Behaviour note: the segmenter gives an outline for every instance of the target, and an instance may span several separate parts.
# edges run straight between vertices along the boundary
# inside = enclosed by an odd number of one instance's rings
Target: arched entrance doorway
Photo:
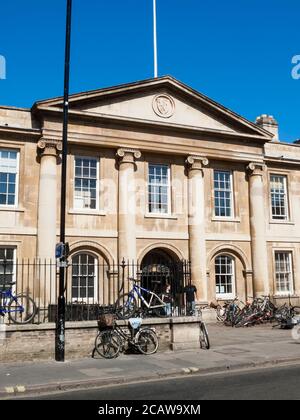
[[[156,248],[145,255],[141,263],[141,286],[152,291],[153,291],[159,295],[165,291],[167,285],[170,285],[170,292],[173,299],[173,303],[180,304],[183,290],[186,280],[186,262],[181,260],[174,254],[169,251],[162,248]]]

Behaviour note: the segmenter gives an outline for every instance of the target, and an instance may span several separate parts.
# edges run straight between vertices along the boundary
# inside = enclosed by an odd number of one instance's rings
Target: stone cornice
[[[117,150],[120,148],[128,148],[140,151],[142,154],[147,153],[165,155],[180,156],[185,159],[190,155],[199,155],[207,157],[210,160],[218,160],[242,163],[245,165],[252,161],[259,161],[262,157],[263,150],[259,153],[252,151],[249,143],[238,148],[233,146],[228,149],[224,148],[220,148],[220,144],[216,140],[215,147],[207,146],[205,137],[184,137],[184,142],[178,134],[174,137],[170,137],[167,133],[160,133],[160,135],[153,135],[149,132],[142,136],[136,130],[132,132],[127,130],[113,132],[111,128],[99,128],[99,125],[94,133],[84,132],[77,133],[73,128],[69,129],[68,136],[68,141],[69,145],[94,147]],[[43,130],[45,137],[59,140],[61,137],[61,130],[50,127]]]
[[[154,129],[152,130],[162,129],[171,132],[197,134],[203,134],[217,138],[219,137],[231,139],[243,139],[262,144],[271,141],[271,138],[267,138],[262,135],[251,134],[239,132],[219,130],[207,128],[183,125],[161,121],[139,119],[128,117],[107,115],[83,111],[69,110],[69,116],[70,120],[84,121],[94,123],[101,124],[105,127],[107,123],[111,128],[114,124],[117,127],[140,127],[142,131],[146,129]],[[45,115],[61,117],[62,109],[55,107],[42,107],[39,109]]]
[[[20,137],[21,134],[23,138],[24,137],[28,137],[33,138],[42,136],[41,135],[41,130],[39,129],[21,128],[17,127],[5,126],[0,126],[0,132],[9,136]]]

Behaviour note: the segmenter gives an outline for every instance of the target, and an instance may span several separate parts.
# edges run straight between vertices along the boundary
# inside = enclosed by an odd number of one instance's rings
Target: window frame
[[[96,156],[92,156],[78,155],[74,154],[73,167],[74,178],[73,193],[73,210],[77,212],[86,212],[90,213],[99,212],[100,210],[100,196],[99,198],[100,192],[100,158]],[[83,159],[92,160],[97,162],[96,169],[96,207],[97,208],[93,209],[89,207],[77,207],[76,204],[76,159]],[[92,178],[88,178],[86,179],[90,179]]]
[[[231,255],[226,253],[224,254],[218,254],[214,259],[214,267],[215,285],[215,289],[216,299],[219,300],[225,300],[234,299],[236,296],[236,269],[235,265],[236,263],[235,258]],[[231,259],[232,272],[231,276],[232,280],[232,292],[230,293],[217,293],[217,282],[216,263],[216,259],[220,257],[227,257]],[[217,274],[220,275],[222,274]],[[224,274],[227,275],[229,274]]]
[[[271,221],[280,223],[281,222],[288,222],[290,219],[290,209],[289,196],[288,179],[288,175],[284,173],[280,173],[270,172],[269,175],[269,195],[270,209],[270,213]],[[284,198],[285,218],[278,218],[274,217],[273,213],[272,196],[272,186],[271,188],[272,179],[271,181],[272,176],[280,177],[283,178],[284,182]]]
[[[0,208],[3,209],[14,209],[18,208],[19,204],[19,189],[20,169],[20,150],[18,149],[11,149],[3,147],[0,147],[0,151],[15,152],[16,154],[16,174],[15,193],[15,202],[13,205],[7,204],[0,204]],[[1,172],[1,166],[0,168],[0,174]]]
[[[81,250],[83,251],[77,252],[78,253],[72,255],[71,274],[71,300],[72,304],[94,304],[98,303],[98,284],[99,280],[98,269],[98,257],[92,253],[87,251]],[[94,292],[93,297],[89,297],[81,298],[80,296],[76,298],[73,298],[73,258],[78,257],[82,256],[80,255],[86,255],[93,258],[94,260]],[[77,278],[85,276],[77,274]],[[78,285],[77,287],[78,291],[80,291],[80,287]],[[88,289],[88,286],[85,288]]]
[[[295,288],[294,281],[294,273],[293,256],[293,252],[292,250],[282,249],[275,249],[274,252],[273,256],[274,272],[275,292],[275,296],[287,296],[294,295]],[[288,254],[288,258],[290,267],[290,271],[289,273],[290,277],[289,284],[289,290],[287,291],[283,291],[278,289],[277,274],[285,274],[287,273],[280,272],[278,273],[276,269],[276,254]]]
[[[147,166],[147,212],[146,212],[148,215],[160,217],[160,216],[164,217],[173,215],[172,214],[172,198],[171,177],[171,165],[167,163],[153,163],[149,162]],[[150,184],[149,180],[150,176],[150,168],[151,166],[162,167],[166,167],[167,169],[167,177],[168,181],[167,188],[167,195],[168,201],[167,208],[167,212],[155,211],[151,211],[150,208],[150,194],[149,187],[154,185]],[[160,186],[164,186],[166,185],[162,185]]]
[[[12,281],[12,282],[16,282],[17,276],[17,247],[12,245],[10,245],[0,244],[0,249],[2,249],[9,250],[7,249],[13,250],[13,257],[12,262],[13,266]],[[13,285],[11,289],[14,294],[16,290],[16,285]]]
[[[213,217],[214,219],[223,220],[231,220],[235,218],[234,194],[234,188],[233,171],[228,169],[213,169]],[[215,202],[216,198],[215,177],[215,174],[218,172],[228,173],[230,178],[230,212],[231,212],[230,216],[225,215],[225,216],[220,215],[216,215],[216,206]]]

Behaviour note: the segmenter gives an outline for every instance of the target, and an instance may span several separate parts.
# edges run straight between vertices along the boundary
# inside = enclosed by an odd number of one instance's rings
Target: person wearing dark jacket
[[[196,286],[192,284],[188,284],[190,285],[185,286],[183,290],[186,295],[186,305],[187,315],[195,315],[195,298],[197,290]]]

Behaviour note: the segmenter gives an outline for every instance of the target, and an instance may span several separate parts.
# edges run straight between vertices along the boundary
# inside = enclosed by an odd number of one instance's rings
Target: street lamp
[[[65,243],[65,226],[66,204],[66,187],[67,165],[68,133],[69,92],[70,60],[71,32],[72,0],[67,0],[66,36],[65,53],[64,86],[63,120],[63,139],[61,178],[61,203],[60,226],[60,242],[62,246],[62,251],[59,257],[59,292],[57,306],[56,331],[55,338],[55,360],[59,362],[64,362],[65,356],[65,283],[68,253],[66,244]]]

